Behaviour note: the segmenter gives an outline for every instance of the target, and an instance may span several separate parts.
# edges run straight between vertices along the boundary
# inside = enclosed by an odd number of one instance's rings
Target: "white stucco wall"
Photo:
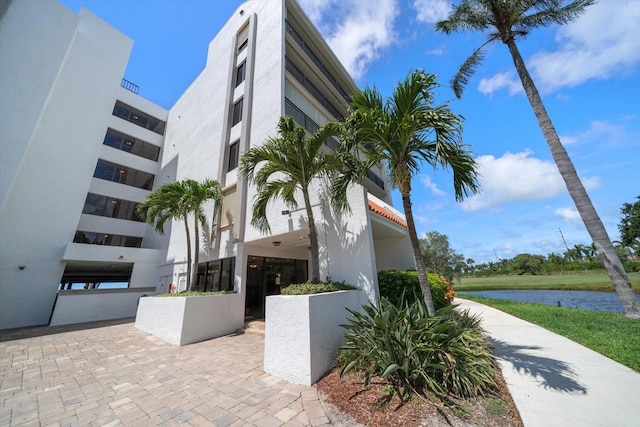
[[[290,296],[271,296],[266,299],[264,366],[265,372],[292,383],[310,385],[314,383],[332,367],[339,347],[344,342],[343,329],[338,325],[345,324],[350,316],[346,308],[356,311],[360,310],[362,298],[359,291],[342,291],[338,292],[310,295]]]
[[[131,289],[115,289],[81,290],[59,291],[50,325],[52,326],[106,320],[135,317],[139,299],[144,296],[154,295],[156,287],[137,290]]]
[[[155,297],[141,298],[138,307],[135,324],[136,328],[153,335],[173,345],[185,345],[229,334],[234,332],[242,327],[244,322],[244,298],[238,294],[226,294],[222,295],[191,297]]]
[[[0,261],[0,328],[47,324],[64,265],[61,261],[66,244],[73,239],[123,73],[133,41],[84,9],[77,15],[54,1],[30,2],[14,1],[10,5],[0,24],[0,75],[0,101],[2,157],[2,205],[0,219],[2,257]]]

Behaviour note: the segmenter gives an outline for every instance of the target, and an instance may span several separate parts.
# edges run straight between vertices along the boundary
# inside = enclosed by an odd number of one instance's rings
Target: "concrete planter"
[[[233,333],[244,325],[244,300],[241,294],[224,294],[220,295],[189,297],[147,297],[141,298],[138,307],[135,324],[136,328],[153,335],[171,344],[181,346]]]
[[[361,291],[353,290],[309,295],[291,296],[271,296],[266,298],[266,312],[265,319],[266,325],[264,357],[264,372],[296,384],[312,385],[332,367],[339,347],[344,342],[343,329],[338,325],[345,324],[350,316],[346,308],[356,311],[360,309],[364,295]]]

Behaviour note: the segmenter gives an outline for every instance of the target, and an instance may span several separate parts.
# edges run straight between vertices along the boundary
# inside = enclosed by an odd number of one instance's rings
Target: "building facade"
[[[0,42],[2,85],[0,120],[21,126],[0,126],[2,148],[0,192],[2,204],[0,328],[61,322],[68,323],[81,318],[64,315],[84,305],[60,309],[60,295],[83,291],[58,290],[74,283],[106,283],[109,279],[104,270],[114,269],[111,279],[129,282],[126,291],[93,291],[92,304],[103,303],[116,294],[129,293],[128,302],[139,296],[131,290],[166,292],[170,286],[181,291],[186,285],[186,241],[183,224],[172,222],[161,236],[136,218],[133,210],[152,189],[179,179],[217,179],[223,188],[224,201],[221,215],[214,217],[213,206],[205,206],[208,223],[201,235],[197,288],[203,290],[234,290],[244,297],[245,316],[263,317],[265,296],[279,293],[283,286],[308,279],[310,251],[305,213],[275,201],[269,208],[270,234],[264,235],[250,225],[255,188],[238,179],[238,162],[243,152],[275,135],[278,119],[285,114],[312,133],[319,125],[346,116],[349,95],[359,89],[295,0],[250,0],[241,4],[209,45],[206,67],[168,112],[121,86],[132,42],[84,9],[77,15],[54,2],[10,2],[1,19]],[[371,300],[378,298],[377,270],[414,267],[404,216],[390,206],[391,194],[383,165],[370,171],[364,183],[349,189],[350,214],[336,215],[331,209],[318,182],[313,203],[320,244],[321,277],[354,284]],[[325,145],[327,150],[335,149],[339,141],[331,138]],[[9,37],[26,37],[19,45],[9,43]],[[36,65],[43,54],[48,66],[41,70]],[[21,83],[9,86],[5,75]],[[21,99],[17,106],[3,99]]]

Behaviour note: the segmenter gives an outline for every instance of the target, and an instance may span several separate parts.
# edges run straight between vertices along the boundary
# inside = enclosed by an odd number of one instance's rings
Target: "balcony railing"
[[[139,86],[123,78],[121,82],[121,87],[122,87],[134,93],[134,94],[138,94],[139,90]]]
[[[342,119],[345,117],[340,112],[322,93],[304,74],[289,58],[286,58],[286,69],[307,91],[337,119]]]
[[[294,29],[288,21],[285,21],[286,25],[286,30],[312,61],[321,71],[325,76],[343,97],[348,104],[350,101],[350,97],[338,82],[337,80],[325,66],[299,33]]]

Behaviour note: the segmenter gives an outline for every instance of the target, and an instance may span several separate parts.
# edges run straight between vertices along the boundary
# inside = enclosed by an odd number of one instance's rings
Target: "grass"
[[[589,274],[581,273],[573,273],[549,275],[523,275],[480,277],[465,277],[461,278],[460,283],[453,285],[456,291],[510,290],[580,290],[603,291],[614,291],[613,285],[607,275],[601,272],[590,272]],[[636,293],[640,293],[640,273],[629,273],[629,278]]]
[[[616,361],[640,373],[640,321],[626,318],[622,314],[556,307],[537,304],[465,295],[464,298],[490,306],[545,328],[568,338]]]

